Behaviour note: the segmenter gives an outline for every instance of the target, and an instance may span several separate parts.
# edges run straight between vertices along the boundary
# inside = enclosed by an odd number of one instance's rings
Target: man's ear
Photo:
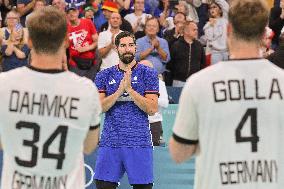
[[[33,48],[33,44],[31,39],[32,38],[28,37],[27,46],[28,44],[29,49],[32,49]]]

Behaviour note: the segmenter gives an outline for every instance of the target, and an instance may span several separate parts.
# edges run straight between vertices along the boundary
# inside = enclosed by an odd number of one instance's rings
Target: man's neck
[[[70,24],[73,26],[78,26],[80,23],[80,19],[77,19],[73,21],[70,21]]]
[[[141,16],[143,13],[143,11],[137,10],[135,10],[134,14],[137,16]]]
[[[146,35],[148,36],[150,40],[153,40],[158,36],[154,35]]]
[[[57,70],[62,70],[63,68],[63,56],[58,53],[57,55],[53,55],[41,54],[31,53],[31,66],[32,66],[39,69],[46,70],[54,69]]]
[[[234,44],[232,45],[229,44],[229,49],[230,59],[246,59],[257,58],[261,58],[260,51],[260,46],[256,43],[252,43],[244,42],[240,40],[232,40],[231,44]]]
[[[111,33],[115,34],[119,32],[120,30],[119,26],[118,28],[115,28],[111,27],[110,29]]]
[[[192,43],[194,39],[190,37],[184,36],[184,40],[188,43],[191,44]]]
[[[134,59],[130,64],[126,64],[120,61],[119,64],[119,68],[125,71],[130,68],[130,69],[137,63]]]

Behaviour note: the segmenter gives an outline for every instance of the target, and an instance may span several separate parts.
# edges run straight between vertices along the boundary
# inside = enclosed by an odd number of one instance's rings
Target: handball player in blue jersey
[[[96,163],[95,173],[96,185],[97,189],[115,189],[123,175],[126,171],[130,185],[135,189],[151,189],[153,184],[153,150],[148,119],[148,115],[154,115],[158,109],[158,100],[159,88],[158,75],[156,71],[135,61],[136,43],[134,35],[128,32],[122,32],[115,38],[115,46],[118,52],[120,60],[118,65],[109,68],[102,71],[97,74],[95,82],[99,90],[103,111],[105,114],[104,126],[99,145],[98,155]]]

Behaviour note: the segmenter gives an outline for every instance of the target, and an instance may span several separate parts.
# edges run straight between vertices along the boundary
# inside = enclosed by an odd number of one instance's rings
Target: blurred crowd
[[[62,57],[63,69],[67,69],[81,76],[85,76],[93,80],[97,72],[118,64],[119,58],[114,43],[116,35],[122,31],[128,31],[135,34],[137,46],[136,61],[149,60],[161,76],[167,86],[183,87],[187,78],[191,75],[210,65],[229,59],[226,37],[228,11],[230,2],[225,0],[16,0],[1,0],[0,4],[2,27],[0,31],[1,51],[1,71],[7,71],[28,64],[31,58],[28,43],[28,32],[24,25],[32,12],[46,6],[53,6],[64,12],[68,21],[68,38],[66,42],[66,56]],[[283,44],[284,22],[284,1],[275,1],[275,6],[271,10],[270,20],[262,42],[262,49],[260,54],[283,68],[284,48]]]

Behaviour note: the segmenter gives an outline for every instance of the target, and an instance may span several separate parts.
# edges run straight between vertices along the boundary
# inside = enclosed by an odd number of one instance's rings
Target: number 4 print
[[[57,128],[51,135],[43,145],[43,149],[42,158],[55,159],[57,160],[57,164],[56,169],[62,169],[64,158],[65,160],[65,156],[64,149],[65,151],[66,138],[68,130],[68,126],[58,126]],[[16,129],[29,129],[33,130],[33,139],[31,140],[23,140],[23,145],[27,147],[30,147],[32,152],[31,158],[29,161],[20,159],[19,157],[15,157],[15,160],[18,165],[26,167],[33,167],[37,165],[38,153],[38,148],[36,145],[40,138],[40,126],[36,123],[20,121],[16,125]],[[57,154],[49,152],[49,147],[58,136],[60,136],[59,147],[58,152]]]
[[[248,108],[244,116],[242,117],[241,121],[236,129],[235,134],[237,143],[242,142],[251,142],[252,150],[252,152],[257,152],[257,143],[259,142],[259,138],[257,135],[257,109],[255,108],[250,108],[249,110]],[[251,129],[251,136],[245,136],[245,137],[241,135],[241,130],[243,129],[244,125],[248,118],[250,118],[251,124],[250,123]]]

